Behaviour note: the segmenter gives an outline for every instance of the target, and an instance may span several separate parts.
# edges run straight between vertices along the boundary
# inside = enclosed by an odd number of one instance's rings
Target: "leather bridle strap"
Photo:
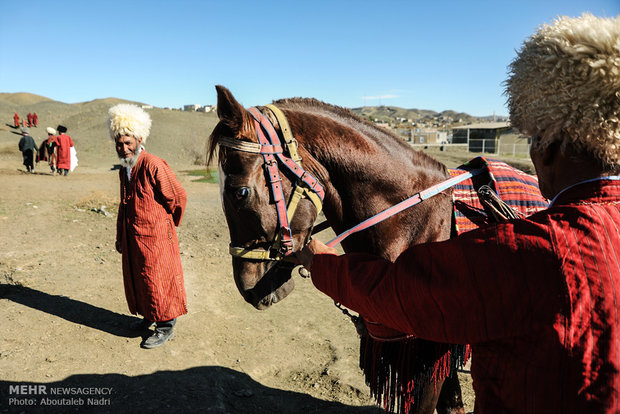
[[[281,252],[285,255],[292,253],[293,249],[293,243],[292,234],[288,217],[286,203],[282,186],[282,182],[279,171],[278,163],[273,153],[263,153],[264,161],[264,165],[274,201],[276,209],[279,225],[279,230],[274,240],[274,249]],[[273,128],[268,121],[265,123],[266,118],[255,108],[250,108],[249,110],[253,117],[256,131],[259,143],[264,146],[273,145],[277,142],[270,135],[271,141],[266,137],[263,128],[269,133],[268,127]]]
[[[220,145],[241,151],[261,154],[264,159],[264,166],[277,213],[279,229],[275,236],[271,247],[267,250],[263,250],[232,246],[228,249],[231,255],[248,259],[263,260],[279,260],[284,259],[294,251],[292,232],[290,228],[290,222],[294,215],[300,200],[306,196],[315,206],[318,214],[322,208],[322,201],[324,197],[324,189],[316,179],[302,168],[296,140],[292,135],[288,121],[280,109],[273,105],[268,105],[279,123],[286,149],[281,145],[280,138],[268,118],[255,108],[250,108],[249,112],[253,117],[259,143],[238,140],[234,138],[222,137],[217,141]],[[284,196],[279,170],[278,161],[289,169],[298,178],[287,207]],[[290,156],[285,155],[285,149]]]

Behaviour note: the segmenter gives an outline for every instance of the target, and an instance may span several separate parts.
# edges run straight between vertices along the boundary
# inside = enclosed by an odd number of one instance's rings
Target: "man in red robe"
[[[20,120],[19,116],[15,111],[14,116],[14,127],[17,128],[20,126]]]
[[[32,117],[32,113],[29,112],[27,115],[27,125],[28,127],[32,127],[32,122],[33,124]]]
[[[59,134],[56,138],[57,142],[57,170],[60,175],[67,175],[71,168],[71,147],[74,147],[74,143],[71,137],[66,134],[67,128],[62,125],[58,125],[57,130]]]
[[[34,112],[32,116],[33,125],[34,127],[38,127],[38,116],[36,112]]]
[[[149,135],[151,122],[149,115],[142,109],[134,105],[120,104],[109,109],[108,126],[122,166],[119,173],[121,194],[117,224],[116,248],[122,255],[123,273],[126,299],[131,313],[143,315],[144,319],[135,325],[136,329],[147,329],[155,322],[154,333],[142,342],[142,348],[154,348],[162,345],[174,336],[173,328],[177,317],[187,313],[187,302],[177,235],[174,227],[180,225],[188,197],[185,191],[166,162],[153,154],[147,153],[142,145]]]
[[[314,240],[298,254],[299,262],[312,272],[312,281],[318,289],[367,318],[418,337],[439,342],[471,344],[475,413],[620,413],[620,121],[618,65],[620,61],[620,18],[598,18],[586,13],[578,18],[559,17],[553,24],[543,26],[525,42],[511,66],[506,86],[512,126],[533,137],[530,155],[537,172],[542,194],[552,200],[549,208],[522,219],[507,220],[446,241],[413,246],[403,252],[394,263],[366,254],[354,253],[337,256],[334,249]]]

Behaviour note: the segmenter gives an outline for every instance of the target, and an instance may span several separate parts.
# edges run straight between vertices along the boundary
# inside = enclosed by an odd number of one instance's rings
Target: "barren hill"
[[[46,101],[50,101],[50,99],[45,97],[29,93],[19,92],[21,93],[0,93],[0,102],[3,101],[9,104],[18,105],[32,105],[41,102]]]
[[[0,124],[0,156],[19,156],[17,145],[19,138],[19,131],[13,127],[13,116],[16,111],[21,119],[29,112],[36,112],[39,119],[39,128],[31,128],[31,134],[39,144],[47,135],[44,129],[49,126],[55,128],[60,124],[68,127],[68,134],[74,139],[80,166],[97,166],[106,165],[115,161],[115,153],[109,137],[106,125],[107,112],[110,107],[118,103],[134,103],[126,100],[115,98],[98,99],[82,103],[68,104],[31,94],[12,94],[2,93],[0,97],[0,110],[3,120]],[[154,108],[147,110],[152,117],[153,123],[151,134],[145,145],[149,151],[162,157],[172,164],[180,167],[204,163],[205,143],[217,121],[216,115],[212,113],[182,112]]]

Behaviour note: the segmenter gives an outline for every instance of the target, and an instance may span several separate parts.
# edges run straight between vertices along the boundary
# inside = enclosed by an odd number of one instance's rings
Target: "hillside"
[[[431,122],[437,119],[451,120],[455,124],[465,124],[492,121],[494,117],[490,116],[480,117],[472,116],[466,113],[449,110],[438,112],[430,110],[416,109],[407,109],[398,107],[384,106],[360,107],[351,109],[354,113],[365,118],[391,123],[399,118],[410,119],[414,122],[418,123]],[[497,120],[504,119],[506,117],[496,117]]]
[[[24,105],[31,105],[35,104],[39,102],[47,101],[51,101],[51,99],[41,96],[33,94],[27,93],[0,93],[0,104],[4,102],[10,105],[11,104],[19,106]]]
[[[21,119],[29,112],[36,112],[39,119],[39,128],[31,128],[31,134],[38,144],[47,136],[45,130],[47,126],[56,128],[60,123],[68,128],[68,134],[74,139],[80,166],[99,166],[103,163],[115,161],[114,149],[110,140],[106,124],[107,112],[110,107],[118,103],[135,103],[127,100],[115,98],[108,98],[73,104],[67,104],[36,95],[23,93],[13,94],[2,93],[0,97],[0,113],[3,120],[0,124],[0,155],[18,153],[16,146],[19,139],[19,131],[13,128],[13,116],[16,111]],[[148,150],[166,159],[169,163],[184,166],[204,163],[204,157],[206,140],[217,121],[215,113],[205,113],[174,111],[154,108],[148,109],[153,121],[152,132],[145,145]]]

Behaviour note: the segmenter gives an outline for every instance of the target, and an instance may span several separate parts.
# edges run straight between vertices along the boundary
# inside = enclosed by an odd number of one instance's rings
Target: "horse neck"
[[[320,120],[320,133],[308,131],[297,135],[301,145],[309,152],[314,162],[308,164],[308,168],[314,171],[325,186],[326,194],[324,205],[324,213],[331,227],[338,233],[343,231],[375,214],[388,208],[424,189],[445,179],[448,175],[446,167],[426,154],[414,150],[402,140],[373,126],[359,122],[357,126],[354,118],[343,121],[328,118]],[[433,223],[437,216],[430,204],[451,204],[451,199],[445,197],[416,209],[415,226],[407,229],[410,233],[395,247],[387,245],[380,247],[375,239],[380,233],[390,231],[385,223],[357,236],[357,246],[345,246],[345,250],[358,250],[361,245],[371,245],[370,250],[374,252],[393,249],[397,250],[411,243],[446,238],[446,231],[442,230],[441,235],[427,234],[422,223]],[[400,214],[395,224],[402,224],[412,213],[408,211]]]

